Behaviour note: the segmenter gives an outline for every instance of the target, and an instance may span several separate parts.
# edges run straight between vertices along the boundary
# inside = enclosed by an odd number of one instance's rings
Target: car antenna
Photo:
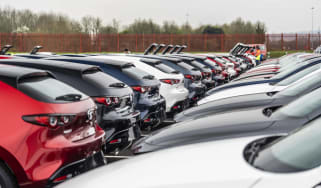
[[[14,46],[12,45],[6,45],[2,47],[0,53],[0,55],[6,55],[6,54],[9,50],[10,49]]]
[[[169,44],[171,45],[167,45],[167,47],[162,51],[162,55],[166,55],[164,54],[168,53],[168,51],[170,51],[173,47],[173,45]]]
[[[172,54],[182,46],[178,45],[175,45],[174,48],[168,53]]]
[[[144,55],[147,55],[153,51],[154,49],[158,44],[157,43],[153,43],[144,51]]]
[[[163,44],[159,44],[156,48],[153,53],[153,55],[155,55],[162,49],[167,45]]]
[[[176,52],[176,54],[180,54],[181,52],[187,48],[187,46],[186,45],[182,45]]]
[[[43,48],[42,46],[38,45],[39,46],[35,46],[30,53],[32,55],[38,54],[37,53],[38,51]]]

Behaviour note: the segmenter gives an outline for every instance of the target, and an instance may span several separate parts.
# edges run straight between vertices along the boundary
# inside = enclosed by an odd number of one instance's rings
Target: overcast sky
[[[252,0],[0,0],[0,7],[8,6],[19,9],[30,9],[37,12],[50,11],[64,14],[79,20],[83,16],[89,15],[101,17],[107,25],[114,18],[120,22],[122,26],[131,23],[137,18],[150,18],[160,24],[165,20],[177,21],[176,23],[181,24],[187,20],[194,26],[198,26],[201,24],[221,24],[230,22],[238,17],[241,17],[246,20],[255,21],[259,20],[266,23],[269,33],[292,32],[311,31],[312,25],[312,13],[311,6],[315,7],[314,14],[314,27],[316,32],[321,26],[321,0]]]

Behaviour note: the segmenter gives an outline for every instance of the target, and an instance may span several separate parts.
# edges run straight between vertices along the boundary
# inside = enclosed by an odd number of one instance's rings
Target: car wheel
[[[11,172],[4,163],[0,162],[0,188],[16,188],[18,187],[14,177],[13,178],[13,174]]]

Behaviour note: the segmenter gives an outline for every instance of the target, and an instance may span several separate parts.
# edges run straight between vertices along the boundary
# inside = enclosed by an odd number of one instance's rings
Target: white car
[[[316,188],[320,184],[321,162],[321,118],[318,118],[305,125],[304,128],[294,132],[288,136],[283,135],[279,135],[255,137],[248,137],[218,141],[207,142],[189,145],[163,150],[114,163],[100,168],[79,176],[62,184],[57,186],[57,188],[66,188],[75,187],[79,188],[102,187],[133,188],[278,188],[283,187],[290,188]]]
[[[264,93],[275,93],[281,91],[286,88],[292,86],[290,85],[294,85],[302,80],[320,72],[321,72],[321,66],[314,71],[308,74],[307,75],[303,70],[299,73],[293,75],[273,85],[266,83],[257,84],[241,86],[227,89],[225,90],[219,91],[215,93],[204,98],[198,102],[198,105],[204,104],[213,101],[237,96],[253,94]]]
[[[93,58],[104,58],[117,60],[128,61],[132,63],[138,68],[147,72],[159,79],[161,83],[160,90],[160,94],[165,98],[166,102],[166,111],[169,115],[173,115],[183,110],[188,102],[188,96],[189,92],[184,86],[184,75],[180,73],[175,72],[175,70],[163,64],[157,60],[141,58],[137,57],[125,56],[119,56],[113,55],[115,56],[93,56]],[[155,64],[154,66],[148,64]],[[169,70],[166,72],[164,71]]]

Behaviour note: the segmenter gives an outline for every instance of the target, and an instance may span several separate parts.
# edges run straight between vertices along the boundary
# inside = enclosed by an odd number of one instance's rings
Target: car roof
[[[119,67],[134,66],[130,61],[127,61],[103,58],[95,58],[95,56],[93,57],[90,56],[86,57],[62,57],[52,58],[48,58],[46,59],[53,60],[62,60],[66,59],[66,60],[83,61],[92,62],[102,64],[110,65],[115,67]],[[78,65],[79,64],[75,65],[78,66]]]
[[[205,60],[208,58],[205,56],[196,55],[192,54],[187,54],[184,53],[180,54],[172,54],[175,55],[180,56],[193,58],[198,59]]]
[[[7,65],[0,65],[0,80],[12,86],[13,87],[17,88],[17,84],[21,79],[36,76],[49,76],[54,77],[50,72],[42,70],[30,68],[22,67]]]
[[[161,60],[146,58],[141,58],[140,61],[141,61],[148,64],[157,64],[161,63]]]
[[[50,69],[58,70],[58,69],[62,70],[66,70],[76,72],[82,73],[85,71],[94,69],[97,70],[102,70],[97,66],[81,64],[76,64],[74,63],[57,61],[40,59],[3,59],[5,60],[0,60],[0,64],[3,63],[1,64],[24,65],[29,65],[30,67]]]

